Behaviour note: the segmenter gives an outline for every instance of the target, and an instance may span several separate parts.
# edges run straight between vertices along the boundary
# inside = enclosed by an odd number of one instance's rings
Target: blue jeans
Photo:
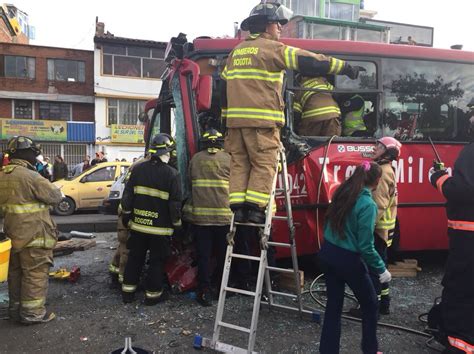
[[[376,294],[366,266],[359,254],[336,246],[326,241],[318,255],[325,276],[327,295],[327,302],[323,326],[320,343],[320,353],[327,354],[335,354],[339,353],[341,329],[341,319],[344,297],[345,283],[351,288],[359,303],[362,311],[362,340],[361,347],[364,354],[375,354],[378,350],[378,346],[376,334],[377,326],[377,314],[378,304]]]

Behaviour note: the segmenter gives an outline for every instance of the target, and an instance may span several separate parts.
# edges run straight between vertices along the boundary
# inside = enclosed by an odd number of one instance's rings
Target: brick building
[[[92,152],[92,145],[95,141],[93,69],[94,56],[92,51],[8,43],[0,43],[0,144],[4,146],[9,138],[16,135],[26,135],[41,143],[45,156],[53,157],[58,154],[65,157],[67,163],[71,165],[80,162],[83,156]]]

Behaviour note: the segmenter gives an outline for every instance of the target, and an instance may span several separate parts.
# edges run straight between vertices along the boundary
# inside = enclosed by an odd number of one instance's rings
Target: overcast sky
[[[257,4],[258,0],[169,0],[146,0],[84,0],[78,1],[56,0],[9,0],[17,7],[28,13],[31,24],[36,27],[36,38],[32,44],[93,50],[93,39],[96,15],[105,25],[105,29],[117,36],[162,41],[166,41],[180,32],[188,34],[188,40],[202,35],[213,36],[233,35],[233,23],[242,21],[248,14],[253,6]],[[474,51],[474,41],[472,21],[473,5],[472,0],[435,1],[431,0],[365,0],[365,8],[379,12],[375,19],[435,27],[434,41],[435,47],[448,48],[453,44],[464,44],[464,49]]]

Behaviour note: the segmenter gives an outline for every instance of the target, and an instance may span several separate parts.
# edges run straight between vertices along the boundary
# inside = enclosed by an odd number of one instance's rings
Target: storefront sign
[[[136,125],[119,125],[111,124],[111,142],[116,143],[135,143],[144,144],[144,131],[145,127]]]
[[[43,141],[67,141],[67,122],[59,121],[40,120],[18,119],[0,119],[0,139],[8,139],[14,136],[20,136],[18,135],[26,136],[34,140]]]

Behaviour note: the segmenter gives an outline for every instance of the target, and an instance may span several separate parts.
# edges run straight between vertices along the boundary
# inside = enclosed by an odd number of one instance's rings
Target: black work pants
[[[124,275],[123,285],[132,289],[138,285],[144,264],[146,259],[147,251],[149,251],[149,265],[145,282],[146,293],[154,293],[162,291],[163,287],[163,282],[164,264],[170,252],[169,238],[166,236],[145,234],[133,231],[131,231],[130,236],[127,242],[127,247],[129,250],[128,260],[125,268]]]
[[[469,344],[474,345],[474,232],[450,229],[448,229],[449,243],[449,254],[446,265],[445,272],[442,282],[443,288],[441,306],[442,325],[445,331],[448,335],[456,337],[468,342]]]
[[[341,326],[341,317],[343,308],[345,284],[349,286],[359,302],[362,313],[362,340],[361,347],[364,354],[377,354],[378,346],[376,334],[377,326],[377,300],[373,284],[371,280],[366,266],[359,254],[336,246],[327,241],[325,241],[318,255],[321,267],[324,272],[326,284],[327,297],[327,301],[320,343],[320,353],[327,354],[338,354],[340,346]]]
[[[373,283],[377,295],[378,301],[379,299],[381,305],[384,304],[384,306],[389,306],[390,302],[389,291],[389,282],[381,283],[379,279],[379,275],[377,271],[373,269],[369,269],[369,273]],[[376,234],[374,234],[374,246],[377,252],[380,256],[387,266],[387,245],[385,241],[380,237]]]
[[[219,285],[222,275],[227,244],[227,240],[226,236],[229,231],[229,225],[219,226],[205,226],[195,225],[195,235],[198,263],[198,274],[199,288],[202,290],[210,287],[212,274],[211,269],[211,259],[214,249],[217,262],[214,274],[216,281]]]

